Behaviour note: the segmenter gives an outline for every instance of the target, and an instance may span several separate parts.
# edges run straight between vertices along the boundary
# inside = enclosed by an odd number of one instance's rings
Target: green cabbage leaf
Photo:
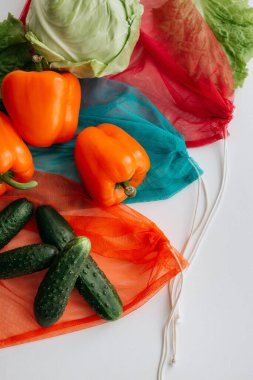
[[[20,21],[10,14],[9,14],[6,20],[0,22],[0,88],[4,76],[11,72],[15,70],[22,70],[29,71],[35,68],[34,67],[32,61],[32,56],[30,51],[30,47],[25,37],[25,33],[23,24]],[[0,92],[0,111],[5,111],[2,101],[1,96],[1,90]]]

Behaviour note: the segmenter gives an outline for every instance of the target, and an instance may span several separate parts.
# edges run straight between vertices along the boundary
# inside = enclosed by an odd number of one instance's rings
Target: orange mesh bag
[[[49,204],[54,207],[67,219],[74,229],[77,235],[84,235],[90,238],[92,245],[92,250],[91,254],[117,290],[122,300],[124,308],[123,316],[130,313],[146,302],[162,287],[178,274],[180,268],[185,268],[186,263],[155,224],[137,212],[125,205],[120,205],[107,208],[99,208],[88,199],[80,185],[57,175],[37,172],[36,179],[40,185],[36,188],[25,192],[14,190],[0,198],[0,210],[15,199],[24,196],[36,205]],[[74,288],[63,316],[56,324],[49,328],[41,328],[35,320],[33,310],[33,303],[39,285],[45,273],[45,271],[17,278],[0,281],[0,306],[5,312],[0,314],[0,348],[59,335],[94,326],[106,322],[98,317]],[[40,241],[34,218],[27,225],[2,251]]]

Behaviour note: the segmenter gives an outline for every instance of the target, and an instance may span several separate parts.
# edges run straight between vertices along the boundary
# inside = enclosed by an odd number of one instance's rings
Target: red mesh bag
[[[148,96],[179,132],[184,136],[188,147],[199,146],[210,143],[222,138],[226,135],[224,131],[232,117],[233,106],[232,102],[234,87],[232,71],[225,53],[211,30],[194,5],[191,0],[141,0],[145,7],[140,39],[132,57],[130,65],[126,71],[111,77],[116,80],[122,81],[134,86]]]
[[[0,209],[18,197],[26,197],[36,205],[49,204],[56,208],[71,224],[77,235],[83,235],[90,238],[92,245],[91,254],[117,290],[123,302],[123,316],[133,311],[149,300],[152,296],[175,276],[186,263],[155,224],[137,212],[125,205],[120,205],[107,208],[99,208],[90,201],[83,191],[82,186],[57,175],[37,172],[35,176],[40,185],[35,189],[24,192],[16,190],[12,191],[0,198]],[[90,307],[74,288],[66,309],[62,317],[56,324],[49,328],[41,328],[35,320],[33,309],[33,303],[39,285],[46,271],[44,271],[37,273],[17,278],[0,281],[0,299],[1,309],[5,311],[0,314],[0,348],[4,347],[59,335],[94,326],[104,322]],[[41,242],[33,219],[2,251],[29,244]]]

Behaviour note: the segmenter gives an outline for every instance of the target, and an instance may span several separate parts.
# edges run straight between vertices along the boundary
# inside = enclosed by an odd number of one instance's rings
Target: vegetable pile
[[[0,132],[0,195],[13,188],[24,190],[30,189],[38,185],[32,178],[34,173],[34,166],[31,153],[26,143],[36,147],[44,148],[71,140],[76,135],[81,99],[81,87],[76,75],[99,76],[122,70],[138,38],[142,7],[137,0],[130,5],[124,1],[114,0],[107,4],[103,1],[99,2],[101,17],[99,26],[95,21],[96,17],[91,15],[93,8],[91,3],[77,1],[49,2],[33,1],[28,17],[28,34],[21,22],[10,15],[0,26],[0,54],[1,66],[0,71],[1,93]],[[72,291],[75,286],[81,295],[101,318],[108,320],[115,320],[121,316],[123,307],[117,292],[90,255],[91,243],[87,237],[77,237],[74,231],[64,218],[52,207],[44,205],[36,209],[36,222],[43,242],[6,251],[0,254],[0,279],[6,279],[30,274],[49,268],[38,289],[34,302],[34,311],[37,322],[44,327],[52,326],[63,314]],[[84,183],[91,197],[98,203],[104,206],[110,206],[119,203],[128,196],[134,196],[138,185],[142,182],[150,166],[149,158],[143,148],[133,138],[116,126],[107,124],[97,127],[90,127],[79,136],[76,151],[76,162]],[[24,197],[13,202],[0,213],[0,250],[26,225],[33,215],[33,204]],[[83,49],[86,23],[94,29],[94,39],[87,39],[84,53]],[[62,41],[60,52],[55,42],[61,33],[64,28],[68,46]],[[101,47],[94,59],[89,59],[98,42]],[[80,44],[75,38],[71,47],[72,34],[76,35],[77,29],[81,34]],[[102,143],[106,140],[108,158],[104,149],[98,149],[99,139]],[[114,25],[113,30],[108,30],[108,12]],[[76,12],[84,6],[86,21]],[[97,35],[98,28],[104,31],[105,42],[101,44],[101,34]],[[102,174],[98,174],[98,163],[104,163]],[[104,129],[104,136],[96,138],[96,133],[101,133]],[[45,30],[41,31],[45,27],[50,32],[45,39]],[[40,37],[44,36],[41,43],[31,29]],[[109,157],[115,151],[115,158],[113,162]],[[39,53],[43,53],[43,57],[35,54],[34,49]],[[51,71],[52,67],[64,72]],[[69,12],[69,6],[73,7],[73,12]],[[87,40],[91,50],[87,50]],[[109,190],[108,181],[112,184]]]
[[[27,190],[40,185],[33,178],[35,168],[29,146],[45,149],[55,144],[63,144],[77,137],[73,154],[78,171],[85,189],[94,202],[101,207],[104,220],[98,222],[98,229],[94,234],[94,245],[109,219],[107,213],[108,208],[134,197],[150,168],[150,160],[144,148],[131,136],[114,124],[115,118],[105,111],[105,120],[97,122],[97,126],[85,124],[85,129],[76,137],[81,105],[81,88],[78,78],[108,77],[130,84],[147,94],[173,124],[171,135],[182,133],[182,141],[171,139],[178,152],[198,175],[198,168],[185,151],[184,136],[189,146],[200,146],[227,137],[227,126],[232,117],[234,86],[241,86],[247,74],[247,63],[253,52],[253,11],[248,9],[248,1],[224,0],[222,5],[216,0],[173,0],[161,2],[142,1],[145,5],[145,13],[140,34],[143,7],[138,0],[29,0],[23,15],[23,23],[10,15],[0,26],[0,195],[12,189]],[[0,279],[19,277],[47,269],[34,298],[34,314],[39,326],[50,327],[62,318],[73,289],[77,289],[81,296],[103,320],[116,320],[122,315],[123,305],[117,291],[90,255],[92,243],[86,236],[77,236],[70,224],[51,205],[39,205],[34,218],[42,241],[0,253]],[[136,232],[136,225],[120,235],[114,246],[112,232],[106,242],[112,252],[119,250],[124,260],[128,254],[126,244],[138,252],[134,259],[150,269],[147,283],[134,300],[140,303],[156,291],[162,283],[161,278],[168,281],[187,265],[171,247],[168,260],[168,240],[143,229],[140,234],[145,237],[136,250],[129,240]],[[34,205],[26,198],[19,198],[0,211],[0,249],[4,248],[32,218]],[[147,261],[139,246],[158,243],[159,248],[145,254],[158,262],[157,266]],[[178,176],[172,175],[172,181],[177,182],[185,172],[181,161],[177,168]],[[119,120],[124,119],[121,105],[119,105]],[[161,173],[159,166],[152,163],[155,172]],[[142,133],[142,121],[138,118],[138,127]],[[95,110],[91,122],[98,121]],[[114,222],[119,227],[114,214],[109,229]],[[140,98],[137,107],[145,108]],[[127,307],[135,307],[131,298]],[[156,145],[158,158],[162,149]],[[178,301],[172,302],[172,311]],[[157,121],[151,114],[152,124]],[[157,142],[154,134],[150,140]],[[183,153],[179,148],[183,142]],[[105,106],[110,108],[110,100]],[[208,26],[212,28],[217,40]]]
[[[77,77],[69,72],[61,73],[50,70],[53,66],[49,63],[45,55],[41,56],[34,54],[33,47],[28,41],[23,24],[10,15],[7,20],[0,24],[0,32],[4,37],[0,45],[3,54],[7,61],[0,72],[2,108],[7,115],[0,112],[0,134],[5,137],[4,146],[0,146],[0,195],[12,187],[17,188],[29,189],[37,185],[34,181],[29,182],[34,174],[34,166],[31,154],[24,141],[32,146],[46,148],[55,144],[64,143],[74,138],[77,130],[81,100],[81,87]],[[92,198],[101,205],[110,206],[119,203],[126,198],[135,196],[137,186],[142,182],[150,166],[149,158],[139,143],[121,129],[116,126],[108,124],[107,146],[111,149],[107,158],[108,164],[104,166],[104,174],[98,176],[97,163],[105,160],[106,150],[98,148],[99,138],[104,146],[104,136],[95,137],[102,127],[88,129],[78,137],[76,151],[76,163],[86,189]],[[49,5],[33,2],[29,15],[31,20],[45,13],[36,13],[37,7]],[[132,12],[137,18],[136,7],[142,9],[137,0],[130,6],[125,6],[124,12]],[[25,59],[21,58],[18,62],[11,60],[10,51],[14,53],[20,50],[25,53]],[[50,12],[48,16],[57,17],[61,14],[50,2]],[[68,2],[60,2],[61,9],[65,15],[65,6],[69,6]],[[116,0],[111,3],[118,7],[124,6],[121,1]],[[112,185],[110,190],[106,178],[106,170]],[[110,158],[114,151],[120,153],[115,155],[115,160]],[[119,169],[109,169],[111,165],[116,165]],[[110,49],[111,44],[106,44],[106,49]],[[93,133],[90,140],[89,133],[91,129]],[[103,9],[105,2],[100,2]],[[39,21],[34,25],[40,25]],[[71,31],[73,27],[71,23],[70,27]],[[88,143],[90,149],[86,149]],[[41,26],[45,24],[41,21]],[[109,38],[112,33],[108,33]],[[32,71],[27,72],[27,68]],[[86,9],[90,9],[91,5]]]
[[[44,327],[49,327],[58,321],[63,314],[72,290],[75,286],[82,296],[100,317],[107,320],[114,320],[120,317],[123,310],[122,303],[114,287],[89,254],[91,249],[91,241],[86,237],[77,237],[71,227],[63,217],[52,206],[39,206],[36,211],[36,221],[43,243],[25,246],[0,253],[0,279],[6,279],[31,274],[49,268],[38,289],[34,302],[34,311],[37,322]],[[0,248],[4,247],[31,219],[33,214],[33,204],[23,197],[11,203],[0,212]]]

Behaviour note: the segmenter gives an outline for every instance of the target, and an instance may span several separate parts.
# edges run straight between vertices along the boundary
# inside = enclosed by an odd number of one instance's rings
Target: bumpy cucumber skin
[[[62,315],[66,307],[71,292],[75,285],[77,278],[85,263],[85,260],[89,253],[91,247],[90,240],[84,237],[80,237],[74,239],[66,245],[62,253],[56,257],[41,283],[38,289],[34,304],[34,310],[37,322],[43,327],[49,327],[55,323]]]
[[[93,259],[90,257],[86,260],[84,268],[81,273],[80,273],[76,283],[76,287],[80,293],[99,316],[104,319],[109,320],[116,320],[121,316],[123,309],[122,303],[115,289]]]
[[[123,310],[122,303],[115,289],[103,272],[98,266],[91,256],[86,258],[84,270],[80,273],[76,283],[76,286],[79,292],[100,317],[107,320],[117,320],[121,315]],[[66,239],[71,240],[75,234],[72,228],[66,220],[51,206],[39,206],[36,212],[36,218],[39,231],[41,237],[44,242],[55,245],[58,249],[62,249],[66,243]]]
[[[0,212],[0,249],[7,245],[12,238],[22,229],[31,218],[33,213],[33,206],[31,202],[24,198],[16,200],[10,204]]]
[[[67,243],[76,237],[76,235],[72,228],[69,224],[53,207],[46,205],[42,206],[39,206],[36,211],[36,220],[39,232],[42,240],[46,243],[51,244],[55,246],[60,250],[64,249]]]
[[[0,254],[0,279],[7,279],[21,276],[34,273],[40,271],[49,267],[52,263],[55,257],[59,252],[57,248],[53,246],[46,244],[32,244],[5,252]]]

